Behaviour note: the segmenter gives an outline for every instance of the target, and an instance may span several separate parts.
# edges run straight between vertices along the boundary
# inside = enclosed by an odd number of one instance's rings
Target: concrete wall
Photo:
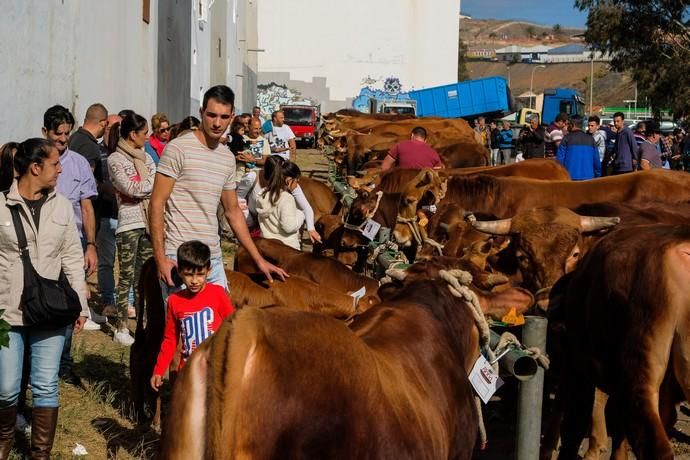
[[[258,56],[259,84],[269,84],[278,75],[288,74],[287,79],[275,82],[289,87],[300,86],[305,98],[316,98],[316,93],[323,94],[320,78],[325,78],[330,99],[321,101],[324,112],[341,108],[367,84],[364,80],[381,82],[391,76],[399,78],[404,90],[418,89],[456,81],[458,54],[458,22],[459,0],[435,0],[432,7],[422,0],[379,0],[375,1],[355,0],[339,2],[300,0],[261,0],[258,5],[259,48],[266,50]],[[309,89],[309,85],[314,85],[314,96]]]
[[[22,140],[31,136],[40,136],[43,112],[52,104],[61,104],[71,109],[80,125],[89,104],[100,101],[112,112],[128,107],[148,117],[156,110],[157,81],[156,77],[158,0],[151,0],[150,25],[142,21],[142,1],[115,2],[108,0],[23,0],[2,2],[2,14],[0,18],[0,60],[3,64],[0,81],[0,143],[10,140]]]

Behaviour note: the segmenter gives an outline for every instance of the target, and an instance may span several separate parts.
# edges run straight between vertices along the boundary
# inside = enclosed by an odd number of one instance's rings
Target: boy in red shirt
[[[177,346],[178,338],[181,342],[182,356],[181,368],[194,350],[217,330],[225,318],[233,313],[234,309],[223,287],[206,282],[210,269],[210,247],[199,241],[188,241],[179,246],[177,253],[177,270],[186,288],[168,297],[167,316],[164,337],[150,383],[155,392],[162,384],[162,377],[170,365]]]

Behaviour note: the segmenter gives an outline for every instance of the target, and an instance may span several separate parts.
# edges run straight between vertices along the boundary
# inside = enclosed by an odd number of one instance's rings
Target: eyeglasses
[[[162,133],[168,132],[170,129],[170,127],[166,127],[164,128],[159,128],[159,132]]]

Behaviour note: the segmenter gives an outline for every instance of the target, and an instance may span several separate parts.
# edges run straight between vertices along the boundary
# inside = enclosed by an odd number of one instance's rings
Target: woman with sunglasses
[[[170,139],[170,125],[167,117],[164,113],[160,112],[153,115],[151,119],[151,123],[152,133],[149,137],[144,146],[145,151],[150,155],[156,165],[157,165],[165,147]]]

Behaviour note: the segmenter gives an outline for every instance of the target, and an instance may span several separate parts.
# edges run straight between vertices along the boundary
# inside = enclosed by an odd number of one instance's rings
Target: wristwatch
[[[86,243],[86,247],[87,246],[91,245],[95,247],[93,248],[97,248],[96,242],[94,241],[87,241]]]

